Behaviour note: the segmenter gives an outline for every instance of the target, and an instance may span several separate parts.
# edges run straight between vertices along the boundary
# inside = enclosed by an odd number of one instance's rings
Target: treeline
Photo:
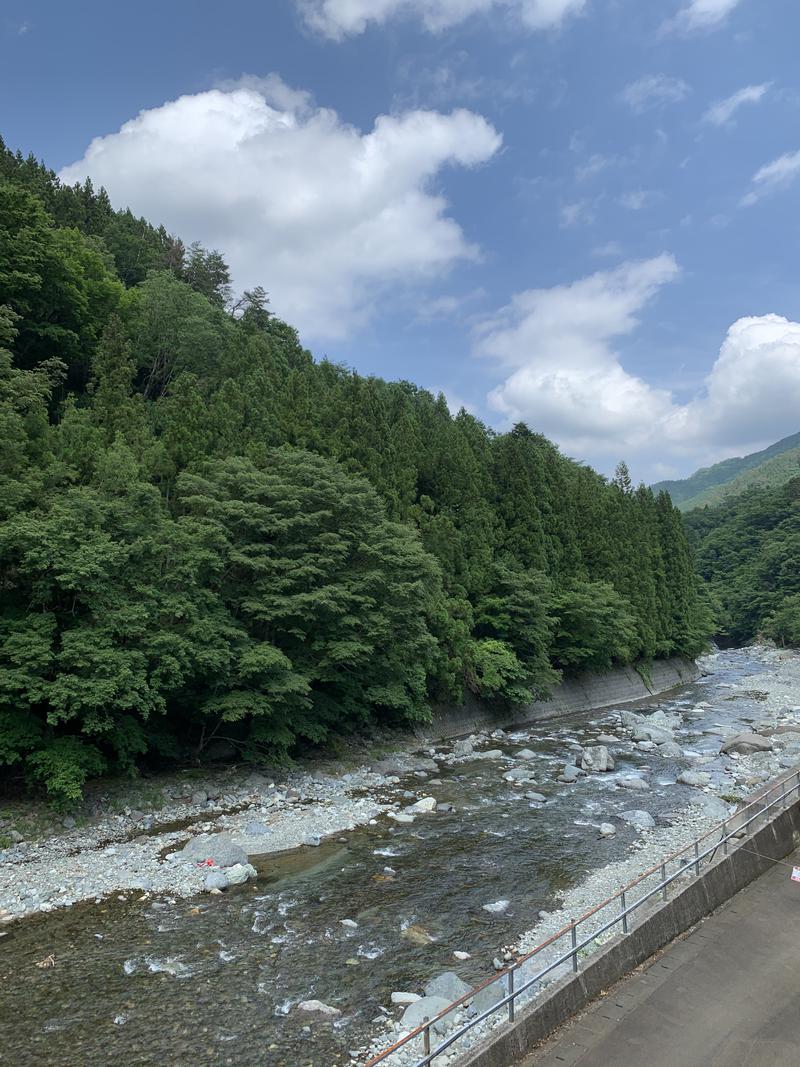
[[[743,644],[762,634],[784,645],[800,646],[800,477],[775,488],[752,489],[714,508],[696,509],[685,516],[691,540],[696,549],[698,568],[719,607],[718,618],[722,634],[734,644]]]
[[[711,626],[700,598],[681,518],[666,495],[632,486],[624,466],[611,484],[522,425],[498,435],[463,410],[452,418],[445,401],[407,382],[385,382],[311,357],[293,328],[272,314],[262,288],[234,299],[224,258],[112,207],[90,184],[65,188],[47,168],[1,147],[0,169],[0,763],[65,801],[78,795],[86,777],[115,769],[133,770],[147,752],[180,759],[223,737],[249,756],[284,757],[337,731],[366,729],[371,722],[424,719],[434,701],[460,701],[467,689],[489,701],[520,704],[547,692],[561,673],[699,651]]]

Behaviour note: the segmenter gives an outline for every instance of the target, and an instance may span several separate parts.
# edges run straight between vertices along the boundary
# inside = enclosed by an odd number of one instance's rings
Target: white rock
[[[527,761],[532,760],[536,758],[536,753],[529,749],[525,748],[516,753],[516,758],[522,760]]]
[[[406,809],[407,813],[414,814],[428,813],[435,810],[437,803],[436,799],[432,797],[425,797],[417,801]]]
[[[317,1013],[332,1016],[341,1014],[340,1010],[334,1007],[328,1005],[318,1000],[308,1000],[302,1001],[297,1005],[300,1010],[312,1013]]]
[[[510,900],[501,900],[483,905],[483,910],[495,914],[500,914],[505,912],[510,904]]]
[[[389,812],[387,817],[398,823],[406,824],[413,823],[415,819],[414,815],[406,812]]]
[[[471,959],[471,955],[466,952],[457,950],[453,952],[453,957],[460,961],[465,961]]]
[[[605,822],[600,824],[600,831],[601,836],[606,837],[610,837],[616,835],[616,829],[613,824]]]
[[[400,991],[391,992],[391,1003],[397,1005],[407,1006],[416,1002],[422,999],[420,995],[412,992]]]
[[[347,918],[339,921],[341,925],[347,928],[354,929],[358,928],[358,923],[351,919]]]

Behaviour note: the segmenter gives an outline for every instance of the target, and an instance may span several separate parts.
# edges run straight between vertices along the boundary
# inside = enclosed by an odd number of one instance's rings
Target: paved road
[[[800,883],[791,882],[789,868],[779,863],[709,918],[600,999],[517,1066],[522,1067],[758,1067],[800,1067]],[[800,849],[791,859],[800,866]]]

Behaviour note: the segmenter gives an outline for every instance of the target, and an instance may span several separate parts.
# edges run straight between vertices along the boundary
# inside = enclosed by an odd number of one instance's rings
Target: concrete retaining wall
[[[800,803],[776,815],[769,824],[746,840],[746,846],[769,859],[738,849],[708,866],[698,878],[680,888],[676,882],[669,888],[674,895],[667,903],[654,906],[642,914],[627,936],[619,936],[591,957],[580,973],[557,982],[535,1003],[519,1011],[515,1023],[506,1026],[459,1061],[461,1067],[512,1067],[537,1044],[601,993],[729,899],[772,866],[770,860],[782,859],[794,850],[800,837]]]
[[[433,738],[457,737],[481,729],[514,726],[641,700],[695,680],[700,671],[691,660],[679,658],[656,661],[649,665],[650,687],[633,667],[619,668],[603,674],[585,673],[564,681],[556,688],[548,701],[536,702],[514,713],[495,711],[472,695],[463,705],[445,705],[434,708],[432,722],[420,728],[420,734]]]

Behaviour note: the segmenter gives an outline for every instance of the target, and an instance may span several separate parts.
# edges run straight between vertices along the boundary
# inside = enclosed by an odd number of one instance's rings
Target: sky
[[[624,457],[637,480],[681,476],[719,459],[755,450],[800,429],[800,73],[796,58],[800,13],[798,0],[227,0],[141,0],[136,6],[83,1],[5,0],[0,8],[0,132],[9,145],[43,159],[69,183],[89,176],[121,206],[226,255],[237,291],[263,284],[275,313],[295,325],[313,354],[391,379],[407,379],[446,395],[452,411],[462,406],[499,431],[523,421],[606,474]]]

